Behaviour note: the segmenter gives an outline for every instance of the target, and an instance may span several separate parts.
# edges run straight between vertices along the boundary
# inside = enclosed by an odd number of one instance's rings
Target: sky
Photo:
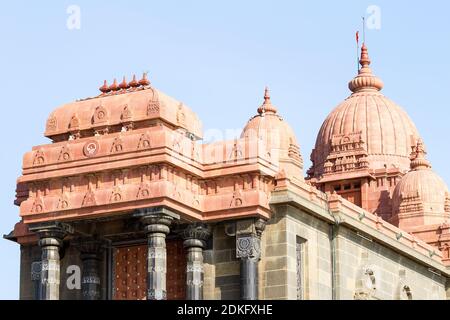
[[[410,1],[355,0],[275,1],[215,1],[207,0],[173,1],[26,1],[2,1],[0,13],[0,82],[2,123],[0,127],[1,141],[0,160],[3,170],[0,185],[0,235],[8,234],[19,219],[19,209],[13,205],[17,177],[21,174],[22,155],[34,146],[50,142],[43,135],[47,116],[59,105],[96,94],[103,82],[148,71],[150,80],[155,87],[189,106],[199,115],[205,130],[219,129],[224,132],[240,130],[261,104],[265,85],[270,86],[272,101],[283,117],[295,130],[305,162],[305,170],[310,166],[309,157],[321,124],[331,110],[350,94],[346,84],[357,74],[355,32],[362,29],[362,15],[367,18],[366,38],[374,73],[385,82],[383,93],[403,107],[415,123],[428,148],[428,157],[437,173],[450,184],[450,170],[447,163],[450,158],[449,137],[450,41],[449,2],[444,0]],[[0,238],[0,299],[17,299],[19,295],[20,246]]]

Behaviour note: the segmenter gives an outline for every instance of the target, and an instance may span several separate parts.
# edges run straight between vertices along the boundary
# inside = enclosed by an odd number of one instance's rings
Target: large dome
[[[393,222],[397,223],[406,230],[412,228],[423,225],[430,225],[444,223],[450,216],[450,209],[448,206],[449,199],[448,188],[442,178],[433,171],[430,164],[425,158],[425,150],[420,139],[413,154],[413,159],[411,162],[411,171],[404,176],[397,185],[393,193]]]
[[[276,107],[271,102],[268,88],[266,87],[263,105],[258,108],[258,114],[249,120],[242,133],[240,138],[257,139],[259,145],[264,147],[267,152],[274,159],[278,162],[281,171],[283,169],[289,178],[303,179],[303,162],[300,153],[300,149],[294,131],[284,119],[278,115]]]
[[[326,166],[330,167],[337,164],[329,162],[331,153],[344,152],[351,156],[356,156],[356,169],[358,165],[358,156],[364,155],[364,166],[374,170],[382,168],[397,168],[404,172],[409,170],[410,161],[409,155],[419,136],[418,132],[414,124],[404,110],[380,92],[383,87],[382,81],[374,75],[369,67],[370,63],[367,47],[363,44],[361,58],[361,68],[358,75],[349,83],[349,87],[353,94],[333,110],[323,124],[317,137],[315,149],[312,154],[313,166],[309,172],[310,177],[320,178],[323,174]],[[359,149],[354,152],[349,149]]]

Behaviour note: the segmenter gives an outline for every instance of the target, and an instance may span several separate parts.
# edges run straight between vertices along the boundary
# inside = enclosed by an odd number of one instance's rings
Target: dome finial
[[[368,68],[371,63],[371,61],[369,57],[368,50],[368,49],[365,43],[363,43],[361,50],[361,54],[360,63],[363,68]]]
[[[262,106],[258,108],[258,112],[259,114],[268,113],[277,113],[277,111],[276,107],[272,105],[271,100],[269,88],[267,86],[265,87],[264,102]]]
[[[361,49],[361,54],[360,63],[362,67],[359,71],[357,76],[352,80],[350,81],[349,85],[349,89],[354,93],[362,91],[380,91],[384,85],[381,79],[373,75],[372,71],[370,67],[371,61],[368,52],[368,48],[364,42]]]
[[[411,170],[427,169],[431,168],[431,164],[430,163],[426,158],[427,151],[426,153],[425,148],[423,141],[421,140],[423,139],[418,139],[418,140],[415,147],[413,147],[414,150],[411,156]]]

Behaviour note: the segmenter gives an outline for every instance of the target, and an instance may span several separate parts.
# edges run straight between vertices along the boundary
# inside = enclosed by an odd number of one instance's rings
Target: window
[[[296,263],[297,283],[297,300],[304,300],[305,298],[305,277],[306,265],[305,252],[306,240],[299,237],[297,237],[296,244],[296,259],[297,265]]]

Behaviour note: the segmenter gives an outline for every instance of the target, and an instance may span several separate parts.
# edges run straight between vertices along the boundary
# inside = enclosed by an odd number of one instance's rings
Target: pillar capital
[[[45,223],[34,224],[29,227],[29,230],[36,233],[40,239],[38,244],[42,247],[49,246],[55,246],[62,247],[62,242],[64,238],[68,233],[72,233],[73,231],[72,227],[67,224],[59,222],[49,222]]]
[[[134,216],[140,218],[140,220],[145,226],[145,230],[147,234],[160,233],[166,235],[170,233],[170,227],[173,221],[179,219],[180,216],[165,208],[159,207],[157,208],[152,208],[142,209],[135,213]]]
[[[206,246],[206,242],[210,236],[211,232],[210,227],[202,223],[194,223],[187,226],[184,230],[179,233],[184,242],[183,244],[185,248],[194,247],[198,247],[204,249]]]

